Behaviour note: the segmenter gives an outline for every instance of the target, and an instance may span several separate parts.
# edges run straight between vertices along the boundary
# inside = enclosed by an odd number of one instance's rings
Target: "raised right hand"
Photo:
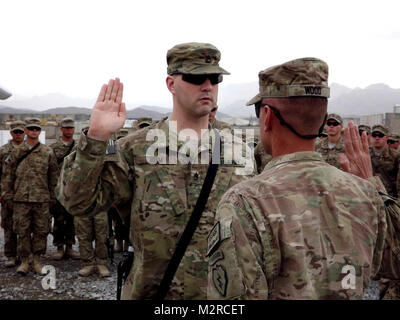
[[[102,87],[97,100],[95,104],[91,115],[88,133],[88,137],[98,140],[107,141],[112,135],[114,133],[124,126],[126,118],[126,110],[125,103],[122,102],[123,90],[123,84],[121,83],[119,78],[109,80],[108,85],[104,84]]]

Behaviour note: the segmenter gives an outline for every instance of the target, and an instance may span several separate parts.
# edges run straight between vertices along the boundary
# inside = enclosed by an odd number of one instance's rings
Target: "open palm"
[[[123,85],[118,77],[115,80],[111,79],[108,83],[103,85],[101,89],[97,100],[93,108],[90,120],[90,127],[88,133],[89,137],[105,141],[109,139],[111,135],[123,127],[126,119],[126,110],[125,103],[122,102],[123,92]]]

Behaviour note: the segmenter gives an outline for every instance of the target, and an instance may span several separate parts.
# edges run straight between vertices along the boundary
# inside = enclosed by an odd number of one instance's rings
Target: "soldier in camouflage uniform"
[[[136,256],[123,289],[122,299],[150,299],[155,296],[178,241],[194,208],[209,165],[197,161],[200,154],[209,162],[212,150],[211,145],[198,141],[202,129],[209,132],[209,111],[216,104],[218,85],[226,71],[219,66],[220,51],[211,44],[197,43],[178,44],[167,52],[168,71],[167,86],[173,97],[173,111],[170,116],[117,141],[117,152],[106,155],[107,141],[125,122],[125,105],[122,101],[122,84],[116,79],[103,86],[92,114],[89,131],[81,135],[76,153],[72,154],[64,164],[61,181],[57,188],[57,197],[71,213],[93,215],[109,208],[113,204],[128,205],[130,217],[130,237]],[[223,152],[211,193],[194,234],[170,286],[166,299],[206,299],[207,279],[206,238],[213,224],[216,206],[223,193],[231,186],[245,179],[247,173],[253,173],[254,169],[251,156],[241,164],[226,160]],[[188,163],[176,159],[187,158],[183,140],[177,138],[177,134],[190,127],[191,141],[200,146]],[[152,151],[153,141],[146,140],[146,136],[155,134],[166,139],[157,140],[159,148]],[[109,117],[114,112],[114,118]]]
[[[16,265],[17,247],[17,234],[13,230],[13,217],[12,219],[13,211],[7,207],[2,200],[1,217],[1,226],[4,231],[4,253],[7,259],[5,263],[5,267],[13,267]],[[3,145],[0,149],[0,180],[2,175],[3,171],[2,165],[4,161],[8,156],[15,148],[19,148],[24,142],[24,127],[25,125],[23,121],[18,120],[10,123],[10,133],[12,138],[7,144]]]
[[[262,174],[236,185],[225,194],[218,206],[215,224],[208,238],[209,274],[208,299],[362,299],[364,289],[379,270],[395,278],[400,277],[400,265],[394,253],[400,246],[390,244],[393,228],[388,232],[384,203],[377,190],[370,182],[338,169],[324,162],[320,154],[313,151],[315,138],[320,134],[326,113],[329,94],[327,63],[315,58],[302,58],[272,67],[259,73],[260,93],[247,104],[256,104],[256,111],[260,119],[260,137],[267,151],[272,151],[273,158],[267,165]],[[355,160],[360,164],[360,177],[369,178],[382,188],[379,179],[373,179],[365,134],[362,141],[362,157],[359,149],[351,153],[344,169],[354,168]],[[360,148],[358,128],[351,124],[351,137],[358,139],[354,146]],[[387,262],[393,261],[380,270],[382,257]],[[352,142],[346,128],[346,144]],[[385,243],[385,234],[390,235]]]
[[[399,190],[400,172],[399,168],[400,164],[400,155],[387,144],[387,140],[389,139],[389,131],[384,125],[374,125],[371,130],[371,146],[370,151],[373,170],[375,175],[378,175],[382,181],[388,193],[395,198],[399,198]],[[400,285],[399,281],[391,281],[388,279],[381,279],[379,283],[381,298],[388,299],[399,299],[400,295],[395,294],[399,291]]]
[[[92,274],[97,270],[101,277],[110,277],[110,272],[107,266],[107,257],[108,259],[106,242],[108,233],[108,229],[107,212],[101,212],[93,216],[76,216],[74,220],[76,235],[79,242],[79,247],[80,257],[84,264],[83,268],[80,269],[78,273],[81,276],[86,277]],[[93,248],[93,239],[95,242],[95,248]]]
[[[387,141],[388,146],[392,149],[398,153],[399,153],[400,139],[400,135],[392,133],[391,135],[390,133],[389,139]]]
[[[142,117],[138,119],[137,126],[137,130],[139,130],[151,125],[152,121],[152,118],[144,117]]]
[[[371,138],[372,142],[371,149],[371,158],[374,174],[379,176],[384,184],[387,191],[391,196],[398,198],[399,194],[399,190],[400,172],[399,168],[400,162],[400,156],[386,144],[389,137],[389,131],[384,125],[376,125],[372,127]]]
[[[219,130],[228,129],[228,130],[232,130],[232,127],[227,123],[216,119],[216,113],[218,109],[218,107],[216,104],[211,110],[209,116],[209,121],[213,128],[215,128]]]
[[[33,270],[40,275],[42,274],[42,265],[40,261],[40,256],[46,252],[47,236],[50,231],[50,226],[51,218],[48,207],[54,205],[56,201],[54,190],[56,185],[59,172],[55,156],[51,148],[39,142],[39,137],[41,130],[40,119],[36,118],[30,118],[25,121],[25,132],[27,139],[25,143],[19,148],[14,149],[7,158],[3,161],[3,176],[1,182],[2,198],[5,202],[8,208],[14,208],[13,219],[13,228],[18,236],[18,255],[21,260],[21,264],[17,269],[17,273],[26,274],[29,270],[29,256],[33,252]]]
[[[344,154],[344,142],[342,132],[343,127],[342,125],[343,121],[341,116],[332,113],[328,115],[327,120],[326,127],[327,137],[320,139],[316,145],[315,150],[320,153],[325,161],[329,164],[341,169],[339,158],[339,154]]]
[[[73,216],[69,214],[61,204],[57,201],[50,211],[54,218],[53,235],[53,245],[57,247],[57,252],[52,256],[56,260],[60,260],[64,257],[66,258],[79,259],[79,254],[72,249],[72,245],[75,244],[75,239],[74,220]],[[64,159],[69,153],[71,153],[75,145],[75,141],[73,138],[75,126],[74,120],[70,118],[65,118],[61,120],[61,126],[60,130],[62,134],[58,140],[49,146],[54,152],[60,170]],[[66,248],[64,252],[64,244]]]

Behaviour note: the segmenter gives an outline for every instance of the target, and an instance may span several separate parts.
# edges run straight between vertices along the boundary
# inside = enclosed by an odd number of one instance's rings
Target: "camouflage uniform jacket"
[[[12,142],[12,140],[9,141],[9,142],[3,145],[0,149],[0,180],[3,174],[3,162],[14,149],[19,147],[20,146],[15,146]],[[0,185],[0,196],[1,194],[1,183]]]
[[[69,152],[71,145],[72,142],[68,144],[63,143],[63,142],[60,137],[60,139],[53,143],[48,146],[51,148],[52,148],[56,157],[57,163],[59,167],[59,169],[61,169],[63,161],[63,160],[66,156],[72,152],[72,148],[70,152]],[[74,143],[74,147],[75,146],[75,142],[73,139]]]
[[[82,133],[77,146],[77,151],[68,156],[64,161],[60,182],[56,189],[57,197],[71,215],[93,214],[106,210],[114,203],[128,203],[130,207],[130,238],[134,248],[135,256],[134,263],[123,289],[123,299],[153,299],[182,232],[193,210],[202,186],[209,164],[183,164],[172,157],[163,164],[151,164],[145,154],[154,141],[146,141],[146,136],[152,133],[151,129],[157,129],[167,137],[165,143],[160,143],[168,155],[177,156],[181,149],[181,143],[173,143],[169,134],[168,122],[164,119],[159,122],[136,132],[117,141],[118,152],[114,155],[105,156],[107,142],[93,140]],[[205,256],[207,243],[207,236],[213,224],[217,205],[222,196],[228,188],[248,177],[236,174],[237,165],[220,164],[208,201],[197,228],[175,275],[166,299],[206,299],[208,263]],[[210,148],[204,149],[209,159]],[[150,156],[152,162],[157,159]]]
[[[399,190],[400,172],[399,168],[400,164],[400,155],[390,148],[387,145],[380,155],[372,148],[370,148],[371,157],[374,175],[378,175],[383,183],[387,191],[391,196],[395,197],[399,197]],[[382,171],[386,173],[382,175]],[[373,165],[375,161],[376,165]],[[383,177],[386,176],[387,178]]]
[[[15,148],[3,162],[3,177],[1,182],[2,196],[3,200],[10,200],[24,202],[47,202],[51,200],[55,200],[55,195],[54,191],[56,186],[59,172],[55,156],[51,148],[43,144],[41,144],[19,164],[18,168],[16,168],[17,160],[25,154],[29,150],[29,146],[25,142],[21,147]]]
[[[385,218],[385,206],[374,185],[368,181],[349,174],[325,163],[320,154],[313,152],[299,152],[274,158],[267,164],[262,174],[236,185],[225,194],[218,207],[215,224],[208,240],[209,276],[208,299],[362,299],[364,289],[368,287],[371,278],[380,270],[380,274],[394,278],[400,278],[400,263],[395,258],[393,252],[399,252],[399,242],[390,252],[393,228],[388,228],[390,221]],[[380,269],[382,260],[384,268]]]
[[[266,152],[260,140],[254,151],[254,155],[258,174],[262,172],[266,165],[272,158],[272,156]]]
[[[232,130],[232,128],[228,123],[215,119],[213,124],[212,125],[213,128],[220,130],[227,129]]]
[[[317,152],[321,153],[322,156],[325,161],[329,164],[334,166],[339,169],[341,169],[341,166],[339,160],[339,156],[337,156],[341,153],[345,153],[344,144],[344,140],[343,135],[341,135],[338,141],[332,149],[329,148],[329,141],[327,137],[319,140],[316,144],[315,149]]]

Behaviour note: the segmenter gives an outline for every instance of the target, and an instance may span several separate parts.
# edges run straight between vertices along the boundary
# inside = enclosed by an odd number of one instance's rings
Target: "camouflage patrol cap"
[[[320,59],[308,57],[294,60],[275,66],[271,67],[259,72],[259,93],[246,104],[252,105],[267,97],[276,98],[299,97],[299,96],[314,97],[324,97],[329,98],[330,92],[328,85],[328,65]]]
[[[327,120],[327,121],[331,119],[332,119],[340,123],[341,124],[343,124],[343,120],[341,116],[337,114],[333,113],[332,113],[328,115]]]
[[[395,142],[399,142],[400,140],[400,135],[398,134],[392,133],[394,134],[390,134],[389,139],[395,141]]]
[[[13,121],[10,125],[10,131],[20,130],[24,131],[25,124],[24,122],[20,120],[15,120],[17,121]]]
[[[129,132],[127,129],[121,128],[123,129],[120,129],[117,133],[117,139],[127,136]]]
[[[73,119],[68,117],[67,118],[63,118],[61,121],[61,128],[73,128],[75,127],[75,123]]]
[[[358,127],[359,131],[366,131],[368,135],[369,134],[371,133],[371,127],[367,125],[359,125]]]
[[[41,122],[39,118],[28,118],[26,119],[25,120],[25,127],[28,128],[35,127],[39,127],[41,130],[42,126],[41,128]]]
[[[385,135],[388,135],[389,133],[389,131],[385,126],[381,125],[374,125],[372,128],[371,132],[373,133],[374,132],[379,132]]]
[[[213,45],[206,43],[191,42],[176,45],[167,52],[167,62],[168,66],[167,71],[168,75],[179,74],[231,74],[219,66],[219,63],[221,55],[220,51]]]

